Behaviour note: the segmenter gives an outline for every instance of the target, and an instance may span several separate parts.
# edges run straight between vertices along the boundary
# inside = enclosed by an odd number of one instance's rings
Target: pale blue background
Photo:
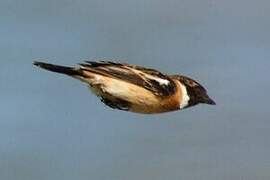
[[[0,0],[0,164],[0,180],[90,180],[137,180],[141,179],[160,180],[171,179],[198,180],[270,180],[270,114],[269,110],[270,72],[270,0],[123,0],[24,0]],[[42,59],[47,62],[70,65],[86,60],[104,59],[104,58],[156,68],[168,73],[180,73],[193,77],[207,87],[210,95],[218,103],[217,107],[202,105],[182,111],[158,115],[141,115],[112,110],[104,106],[79,82],[65,76],[43,71],[32,66],[32,60]]]

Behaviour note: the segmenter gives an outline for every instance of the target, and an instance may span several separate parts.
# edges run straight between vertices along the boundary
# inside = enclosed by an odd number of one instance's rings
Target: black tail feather
[[[34,65],[43,69],[47,69],[46,70],[54,72],[68,75],[73,76],[82,76],[82,71],[80,69],[76,69],[72,67],[61,66],[47,63],[34,61],[33,63]]]

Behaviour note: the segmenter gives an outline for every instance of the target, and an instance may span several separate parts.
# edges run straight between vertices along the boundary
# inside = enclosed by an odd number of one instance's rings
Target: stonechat
[[[205,88],[193,79],[182,75],[168,75],[156,70],[135,65],[105,61],[96,62],[92,61],[85,61],[85,62],[76,67],[70,67],[62,66],[41,62],[34,62],[33,64],[39,67],[50,71],[67,75],[79,80],[87,84],[95,95],[105,104],[111,108],[139,113],[150,114],[167,112],[187,108],[201,103],[215,105],[215,102],[208,96]]]

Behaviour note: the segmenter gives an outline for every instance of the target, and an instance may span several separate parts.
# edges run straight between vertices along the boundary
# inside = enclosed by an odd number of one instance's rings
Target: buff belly
[[[105,77],[100,75],[96,75],[89,83],[89,79],[87,83],[90,84],[90,88],[97,96],[107,100],[111,103],[115,103],[116,108],[117,107],[117,103],[125,101],[128,102],[128,106],[130,106],[125,109],[133,112],[149,114],[165,112],[174,110],[178,109],[178,104],[171,98],[162,98],[157,96],[150,91],[140,86],[135,85],[127,82],[116,79]]]

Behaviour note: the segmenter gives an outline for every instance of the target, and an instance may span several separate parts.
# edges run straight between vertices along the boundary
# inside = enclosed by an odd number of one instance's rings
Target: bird
[[[154,114],[168,112],[185,109],[200,104],[216,105],[215,101],[208,96],[207,91],[203,86],[196,81],[184,75],[174,75],[166,74],[154,69],[131,64],[114,62],[112,61],[85,61],[72,67],[52,64],[39,61],[34,61],[33,64],[38,67],[46,70],[62,74],[64,74],[79,80],[87,84],[92,92],[106,105],[110,107],[110,108],[137,113],[148,114]]]

